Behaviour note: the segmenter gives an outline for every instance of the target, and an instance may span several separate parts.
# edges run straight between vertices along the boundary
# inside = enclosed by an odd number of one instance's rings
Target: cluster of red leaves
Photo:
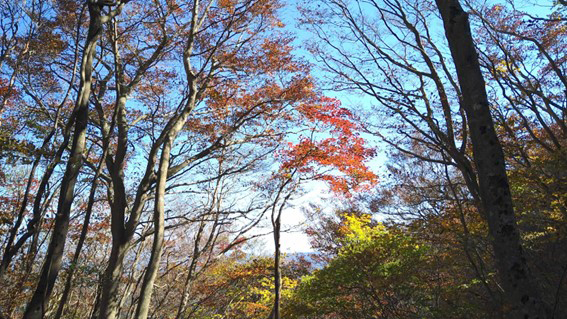
[[[10,106],[12,106],[14,98],[18,98],[19,92],[14,86],[10,85],[9,81],[8,81],[4,79],[0,78],[0,101],[6,101],[5,105]]]
[[[294,170],[317,180],[325,180],[330,186],[332,191],[347,197],[351,196],[353,191],[366,189],[376,184],[377,176],[364,164],[375,155],[375,149],[365,146],[365,140],[356,133],[358,126],[352,113],[348,110],[342,107],[339,100],[321,96],[315,103],[301,104],[298,109],[305,119],[316,125],[323,125],[325,129],[320,132],[331,136],[318,140],[314,138],[301,137],[298,143],[288,143],[288,148],[282,151],[279,155],[282,161],[280,173],[284,176],[286,172]]]
[[[354,134],[354,131],[358,129],[354,115],[348,109],[341,107],[341,102],[337,99],[326,97],[318,97],[309,103],[299,105],[297,109],[306,119],[313,123],[322,123],[326,125],[330,128],[331,133],[346,136]]]

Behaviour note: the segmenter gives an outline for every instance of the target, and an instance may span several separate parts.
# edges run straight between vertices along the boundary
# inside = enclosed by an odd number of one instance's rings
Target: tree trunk
[[[101,295],[100,304],[97,317],[100,319],[115,319],[118,312],[119,299],[118,290],[123,267],[123,263],[125,255],[128,249],[128,243],[123,240],[122,236],[115,238],[113,234],[113,240],[111,253],[108,264],[102,279],[101,288]]]
[[[201,251],[199,248],[199,244],[201,240],[201,237],[204,231],[205,226],[205,222],[203,219],[200,223],[199,228],[195,237],[193,251],[191,258],[191,262],[189,266],[187,275],[184,283],[182,297],[176,313],[175,319],[183,319],[183,316],[190,297],[189,284],[193,278],[193,274],[197,265],[198,258],[200,257]]]
[[[164,219],[165,201],[164,201],[170,157],[170,153],[172,145],[172,141],[169,137],[165,142],[162,151],[158,172],[158,179],[155,193],[154,216],[154,225],[153,242],[151,254],[149,262],[144,278],[141,289],[140,296],[134,319],[146,319],[148,315],[154,283],[158,272],[164,237]]]
[[[281,209],[274,222],[274,235],[273,233],[275,249],[274,254],[274,288],[275,296],[273,310],[271,317],[273,319],[280,319],[281,290],[281,284],[280,249],[281,245],[280,244],[281,217],[281,216]]]
[[[76,114],[71,155],[67,163],[61,187],[53,233],[47,252],[37,287],[26,310],[23,319],[43,318],[56,280],[62,265],[62,261],[69,223],[70,212],[73,201],[75,186],[80,169],[83,163],[83,153],[85,149],[89,99],[91,90],[92,68],[94,56],[96,52],[96,43],[102,29],[101,9],[99,5],[89,3],[90,22],[81,65],[81,78],[76,105]]]
[[[281,234],[281,218],[283,210],[287,202],[293,193],[294,189],[289,190],[288,194],[284,198],[276,213],[277,204],[283,192],[288,184],[292,182],[292,178],[295,173],[295,170],[286,181],[283,182],[278,191],[272,207],[272,214],[271,219],[274,233],[273,234],[275,250],[274,251],[274,293],[275,295],[273,309],[268,319],[280,319],[281,299],[281,252],[280,250],[281,246],[280,242]]]
[[[65,305],[66,305],[69,294],[71,290],[73,276],[77,266],[81,251],[85,241],[89,226],[96,194],[98,183],[98,179],[100,176],[108,149],[109,148],[105,148],[95,175],[93,178],[84,220],[79,239],[67,276],[63,292],[54,318],[59,319],[62,317]]]
[[[111,208],[112,248],[110,259],[103,278],[100,306],[98,319],[116,319],[120,305],[117,296],[120,277],[122,273],[124,257],[129,247],[129,242],[133,236],[155,177],[154,168],[159,148],[163,146],[162,157],[165,148],[164,143],[171,143],[167,152],[169,153],[177,135],[195,106],[197,98],[197,78],[193,72],[190,62],[190,58],[193,46],[194,37],[190,36],[188,41],[189,45],[184,50],[184,64],[187,74],[189,89],[188,101],[180,115],[173,116],[168,122],[157,140],[152,146],[144,175],[137,188],[136,196],[132,205],[127,224],[125,218],[128,204],[126,199],[122,165],[126,152],[128,142],[124,109],[119,110],[118,121],[119,132],[116,159],[114,164],[110,163],[114,192],[114,200]],[[196,11],[199,6],[199,1],[194,1],[191,34],[195,35],[197,28],[196,24],[197,18]],[[168,177],[169,159],[168,158],[166,170],[159,179]],[[146,289],[153,290],[153,282]],[[160,159],[160,168],[163,163]],[[143,294],[148,295],[148,290]],[[125,122],[120,124],[120,120]]]
[[[35,174],[37,168],[39,164],[41,158],[41,154],[37,154],[35,159],[33,163],[32,167],[30,171],[27,183],[26,188],[23,195],[22,203],[18,212],[18,215],[13,227],[10,230],[8,239],[5,245],[4,252],[0,266],[0,280],[11,263],[12,259],[16,252],[13,252],[12,247],[17,235],[19,229],[23,221],[26,210],[32,184]],[[50,133],[49,138],[54,135]]]
[[[504,155],[494,127],[484,82],[470,29],[467,13],[463,11],[458,0],[435,0],[443,20],[446,35],[454,62],[462,92],[463,106],[467,116],[480,188],[480,195],[485,217],[488,224],[498,270],[504,290],[505,302],[504,310],[506,318],[547,318],[546,309],[525,259],[516,222],[509,185],[506,173]]]

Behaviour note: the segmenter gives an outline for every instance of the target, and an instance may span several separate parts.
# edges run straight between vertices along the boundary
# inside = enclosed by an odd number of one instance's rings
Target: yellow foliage
[[[386,232],[385,226],[381,222],[374,226],[371,226],[371,214],[365,214],[357,215],[348,213],[344,215],[345,220],[344,224],[341,229],[341,231],[347,239],[351,240],[366,241],[371,240],[374,235]]]

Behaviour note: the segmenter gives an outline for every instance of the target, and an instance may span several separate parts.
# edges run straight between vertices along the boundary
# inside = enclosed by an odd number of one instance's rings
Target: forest
[[[561,0],[1,0],[0,9],[0,319],[532,319],[567,318],[567,4]],[[309,240],[310,250],[283,251],[282,247],[299,247],[293,238]]]

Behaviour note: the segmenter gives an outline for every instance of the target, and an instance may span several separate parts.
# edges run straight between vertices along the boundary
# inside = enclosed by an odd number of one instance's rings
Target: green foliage
[[[322,314],[353,318],[418,318],[429,317],[431,298],[421,287],[426,279],[421,269],[426,262],[428,248],[401,230],[387,227],[382,224],[371,226],[369,215],[360,216],[346,215],[343,229],[343,245],[338,254],[325,268],[314,271],[312,275],[303,277],[295,296],[299,302],[295,309],[297,314],[307,315]]]

